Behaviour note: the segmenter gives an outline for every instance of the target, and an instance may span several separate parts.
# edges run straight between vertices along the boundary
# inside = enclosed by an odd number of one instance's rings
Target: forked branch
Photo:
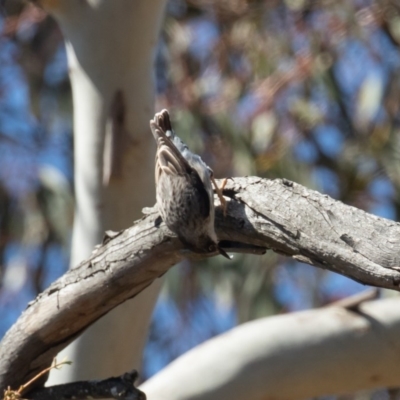
[[[365,284],[399,290],[400,280],[400,223],[377,217],[286,180],[270,180],[254,177],[229,179],[224,191],[228,206],[226,218],[217,210],[216,232],[228,252],[232,249],[245,252],[267,248],[315,266],[340,273]],[[152,212],[124,231],[108,236],[103,244],[95,249],[91,257],[64,275],[33,301],[6,335],[0,345],[0,391],[8,386],[17,387],[50,365],[55,355],[75,338],[86,328],[111,309],[137,294],[184,257],[197,258],[201,256],[182,251],[182,245],[163,224],[158,224],[158,213]],[[250,248],[241,248],[246,243]]]

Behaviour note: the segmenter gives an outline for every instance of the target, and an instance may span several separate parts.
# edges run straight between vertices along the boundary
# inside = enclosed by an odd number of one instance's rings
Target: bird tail
[[[157,144],[156,167],[156,183],[158,179],[162,171],[163,171],[171,175],[182,175],[185,173],[190,173],[192,169],[185,158],[184,158],[171,139],[167,136],[167,132],[172,130],[171,124],[168,111],[164,109],[160,112],[155,114],[154,118],[150,122],[150,127]]]
[[[160,112],[155,114],[154,118],[150,122],[150,126],[154,137],[157,143],[159,141],[160,137],[167,137],[167,133],[168,131],[172,131],[172,127],[170,119],[169,112],[165,109],[164,109]]]
[[[165,131],[163,132],[172,131],[172,127],[170,119],[169,112],[165,109],[164,109],[159,113],[155,115],[156,119],[157,117],[158,125]]]

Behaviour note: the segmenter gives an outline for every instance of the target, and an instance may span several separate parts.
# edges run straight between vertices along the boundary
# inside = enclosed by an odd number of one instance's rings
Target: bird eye
[[[209,252],[213,252],[216,251],[216,246],[213,244],[208,247]]]

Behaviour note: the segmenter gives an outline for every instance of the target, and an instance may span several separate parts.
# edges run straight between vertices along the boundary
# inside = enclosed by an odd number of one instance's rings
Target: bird
[[[225,216],[226,208],[226,202],[221,192],[226,183],[226,179],[220,189],[215,181],[212,169],[202,160],[200,156],[191,152],[188,147],[175,133],[172,127],[168,111],[165,109],[155,115],[150,122],[150,128],[157,144],[155,164],[155,175],[157,207],[162,219],[171,231],[175,233],[187,248],[196,253],[213,253],[217,252],[230,260],[230,256],[219,246],[214,224],[215,218],[214,198],[212,184],[216,188]]]

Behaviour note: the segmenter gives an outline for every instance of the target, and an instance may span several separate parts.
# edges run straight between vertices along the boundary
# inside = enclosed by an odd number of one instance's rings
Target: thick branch
[[[348,206],[327,196],[287,180],[269,180],[252,177],[250,178],[237,178],[227,186],[226,194],[239,201],[230,202],[228,219],[217,221],[219,238],[248,242],[257,245],[265,246],[300,261],[345,275],[362,283],[396,290],[400,290],[400,224],[394,221],[380,218],[353,207]]]
[[[224,193],[229,198],[227,218],[218,215],[216,226],[220,240],[242,242],[272,249],[307,263],[341,273],[366,284],[399,290],[400,276],[400,255],[397,250],[400,239],[400,224],[371,215],[291,182],[250,177],[246,178],[237,178],[229,182]],[[200,257],[187,252],[182,252],[182,245],[163,224],[157,226],[157,213],[152,213],[137,222],[130,228],[107,240],[105,244],[97,248],[89,259],[68,272],[34,300],[4,338],[0,346],[0,390],[9,385],[14,389],[49,365],[56,354],[92,323],[114,307],[137,294],[185,256]]]
[[[382,387],[398,387],[400,382],[400,301],[398,297],[361,304],[356,312],[336,306],[260,319],[242,325],[194,348],[170,364],[140,387],[149,400],[190,400],[194,399],[213,400],[243,399],[250,400],[272,399],[279,400],[297,400],[325,395],[350,393],[358,390]]]

